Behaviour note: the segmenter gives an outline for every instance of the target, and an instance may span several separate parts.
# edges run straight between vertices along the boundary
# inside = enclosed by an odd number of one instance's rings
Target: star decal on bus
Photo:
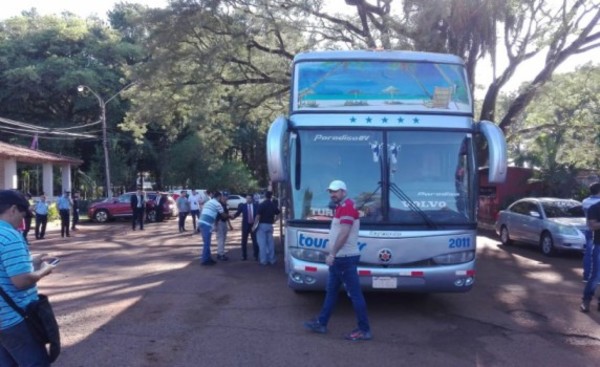
[[[416,118],[416,116],[413,120],[414,123],[417,124],[420,122],[419,118]]]
[[[385,118],[382,118],[382,123],[384,123],[384,124],[388,122],[388,118],[387,117],[383,117]]]
[[[366,121],[367,123],[371,123],[372,122],[372,118],[371,117],[367,117]]]
[[[351,117],[350,120],[351,123],[356,123],[356,118],[355,117]]]
[[[397,119],[398,123],[404,123],[404,118],[402,117],[400,117]]]

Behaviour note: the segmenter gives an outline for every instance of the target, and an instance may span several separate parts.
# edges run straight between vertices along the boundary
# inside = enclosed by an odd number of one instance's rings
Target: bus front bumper
[[[475,261],[465,263],[438,267],[418,268],[408,268],[372,266],[364,264],[357,267],[362,290],[367,291],[437,293],[448,292],[453,293],[470,291],[475,281]],[[288,286],[296,291],[323,291],[326,287],[329,272],[327,264],[308,262],[291,257],[289,261],[288,276]]]

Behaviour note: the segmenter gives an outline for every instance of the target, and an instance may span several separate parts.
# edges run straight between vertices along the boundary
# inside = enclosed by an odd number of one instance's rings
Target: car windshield
[[[550,218],[584,218],[585,216],[583,209],[580,203],[571,201],[568,201],[564,201],[544,202],[542,205],[547,217]]]

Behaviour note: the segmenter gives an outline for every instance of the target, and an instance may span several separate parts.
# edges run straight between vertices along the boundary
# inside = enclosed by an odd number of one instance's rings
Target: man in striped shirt
[[[0,190],[0,285],[4,291],[19,307],[24,308],[30,303],[38,299],[36,284],[43,277],[51,273],[54,267],[43,260],[42,255],[33,259],[30,255],[26,242],[16,229],[22,221],[29,204],[26,199],[21,193],[11,190]],[[49,366],[48,356],[44,345],[34,338],[22,317],[0,297],[0,366]]]
[[[212,259],[210,249],[212,230],[213,226],[215,223],[217,216],[221,216],[221,218],[225,219],[229,218],[229,214],[225,212],[223,207],[220,202],[221,194],[220,192],[216,191],[211,199],[203,205],[199,220],[199,227],[198,231],[200,232],[203,239],[203,249],[201,257],[201,261],[202,265],[213,265],[217,263]]]

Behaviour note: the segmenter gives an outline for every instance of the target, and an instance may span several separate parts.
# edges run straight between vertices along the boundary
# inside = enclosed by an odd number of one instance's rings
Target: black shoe
[[[210,260],[201,263],[201,265],[205,266],[209,266],[217,264],[215,263],[217,262],[211,259],[208,259]]]
[[[230,259],[225,255],[217,255],[217,260],[223,261],[227,261]]]

